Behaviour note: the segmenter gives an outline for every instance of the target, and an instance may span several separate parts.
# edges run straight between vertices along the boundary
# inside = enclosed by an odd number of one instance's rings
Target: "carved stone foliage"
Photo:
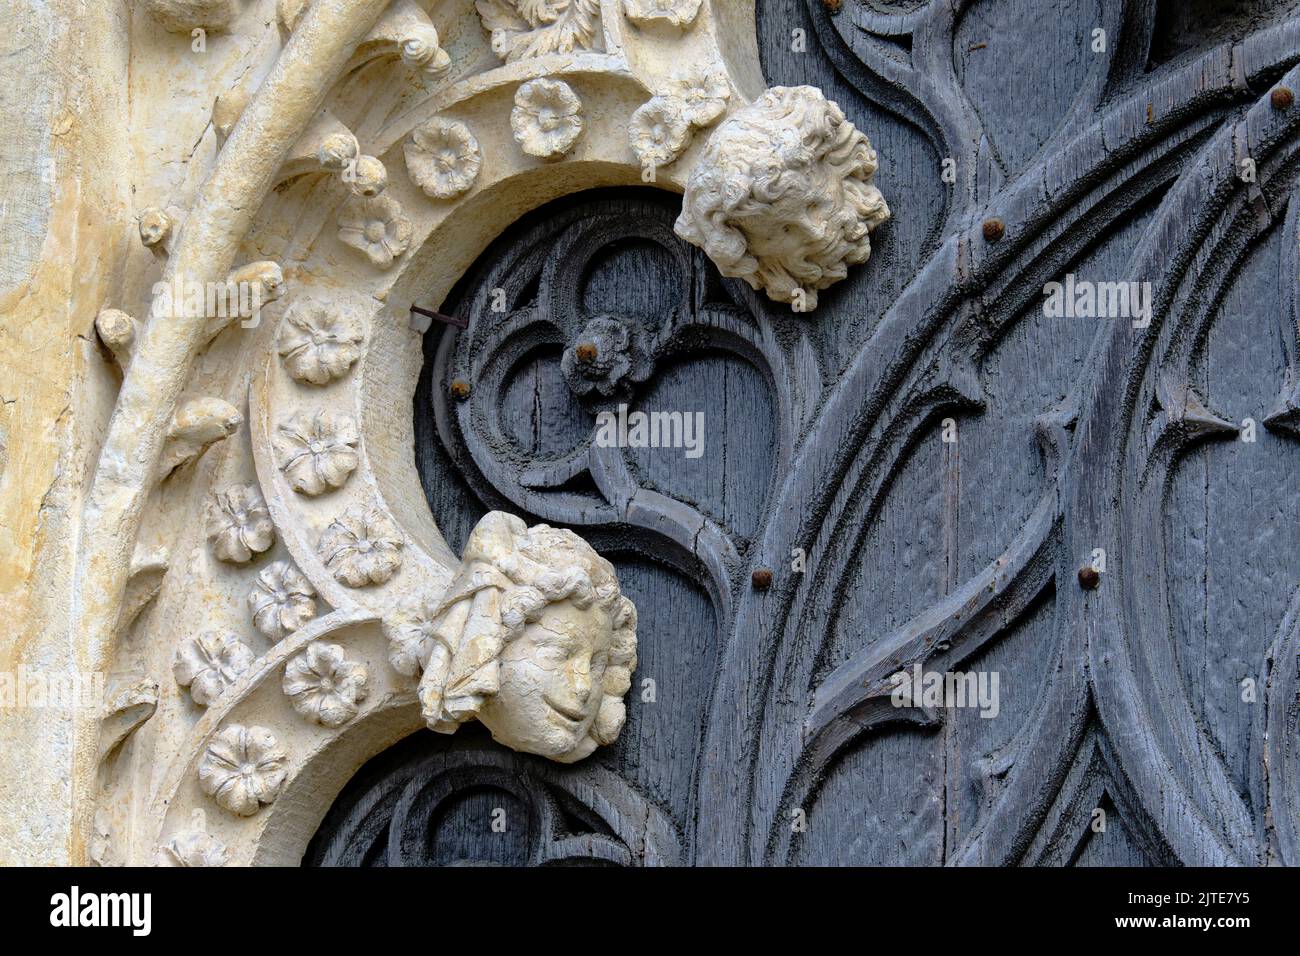
[[[229,861],[229,855],[224,844],[206,831],[206,815],[202,809],[195,809],[191,828],[176,835],[160,848],[156,860],[156,865],[166,867],[224,867]]]
[[[178,684],[188,689],[195,703],[205,707],[212,704],[253,664],[254,654],[234,633],[206,632],[184,642],[178,646],[173,667],[173,671]]]
[[[254,555],[268,550],[274,542],[274,527],[259,489],[250,485],[236,485],[215,495],[209,518],[209,542],[215,557],[223,561],[240,564],[250,561]]]
[[[508,62],[555,53],[568,53],[601,49],[600,24],[600,5],[598,0],[476,0],[476,7],[485,29],[491,33],[492,48],[501,59]]]
[[[404,148],[407,167],[412,179],[431,197],[442,199],[454,198],[467,191],[473,185],[482,163],[482,155],[478,142],[464,123],[440,118],[436,118],[414,129]]]
[[[878,159],[866,136],[844,117],[842,110],[813,87],[773,88],[721,125],[708,141],[703,158],[690,177],[676,229],[679,235],[706,250],[724,275],[742,278],[777,301],[793,303],[799,311],[815,309],[818,291],[846,277],[848,265],[865,262],[871,253],[869,232],[889,219],[889,209],[874,180]]]
[[[366,698],[368,674],[364,665],[347,658],[343,647],[317,641],[312,643],[298,656],[290,660],[285,669],[283,688],[297,713],[306,719],[326,727],[339,727],[357,716],[359,704]]]
[[[262,634],[272,640],[278,640],[295,631],[315,616],[317,607],[315,590],[308,579],[293,565],[285,561],[278,561],[270,564],[259,573],[248,594],[247,601],[254,624]]]
[[[222,30],[230,26],[240,9],[240,0],[142,0],[145,10],[169,31],[188,33],[194,29]]]
[[[395,259],[407,251],[412,233],[412,224],[404,214],[400,203],[388,196],[367,197],[363,195],[354,197],[343,206],[338,217],[338,235],[341,241],[366,255],[374,266],[383,269],[389,268]]]

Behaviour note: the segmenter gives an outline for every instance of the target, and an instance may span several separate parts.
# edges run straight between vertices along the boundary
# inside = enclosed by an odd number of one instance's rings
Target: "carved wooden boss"
[[[109,713],[80,743],[97,767],[74,780],[87,854],[101,863],[298,863],[328,812],[313,862],[422,861],[414,836],[457,788],[500,788],[524,804],[529,862],[588,856],[623,863],[845,860],[868,844],[896,862],[1067,861],[1099,806],[1121,816],[1134,855],[1193,863],[1297,861],[1295,607],[1239,668],[1265,687],[1266,755],[1238,765],[1225,732],[1183,688],[1164,591],[1166,508],[1175,466],[1193,442],[1237,427],[1209,410],[1200,356],[1215,302],[1253,244],[1282,221],[1282,274],[1295,274],[1299,204],[1292,196],[1300,112],[1267,90],[1297,85],[1300,26],[1284,20],[1150,71],[1154,2],[1103,2],[1098,27],[1124,40],[1072,78],[1066,121],[1030,149],[970,103],[974,52],[1015,21],[1011,3],[869,3],[773,11],[763,63],[792,82],[767,88],[751,2],[728,0],[278,0],[281,48],[265,78],[223,92],[212,112],[222,151],[193,205],[141,211],[141,239],[167,263],[145,320],[106,308],[95,325],[124,374],[83,525],[75,616],[97,664],[114,678]],[[956,556],[956,448],[915,451],[943,417],[986,408],[985,369],[1045,285],[1085,262],[1126,213],[1146,206],[1147,224],[1111,262],[1121,278],[1155,284],[1152,322],[1104,324],[1035,425],[1046,455],[1004,488],[982,543]],[[668,380],[684,353],[726,353],[761,371],[770,411],[726,426],[769,430],[770,472],[745,486],[761,513],[710,508],[632,452],[593,442],[589,418]],[[1024,680],[1002,735],[970,731],[926,707],[890,707],[890,676],[916,664],[939,671],[989,654],[1010,633],[1031,633],[1042,649],[1004,666]],[[827,317],[827,291],[872,255],[872,231],[891,219],[871,142],[844,114],[874,101],[900,154],[889,258]],[[516,453],[518,425],[554,384],[578,410],[569,449]],[[140,0],[167,31],[238,29],[245,0]],[[631,243],[654,246],[681,293],[656,300],[655,280],[620,265],[621,295],[598,302],[600,263]],[[1280,405],[1259,415],[1277,433],[1298,434],[1294,324],[1284,327]],[[931,476],[946,483],[893,541],[871,536],[898,520],[885,496]],[[334,804],[363,763],[425,726],[445,734],[397,769],[368,771]],[[887,611],[861,556],[884,548],[914,593]],[[546,348],[561,357],[524,397],[510,383]],[[665,599],[647,557],[691,581],[682,604]],[[530,209],[597,186],[623,189],[576,201],[509,231]],[[412,321],[414,304],[469,318],[463,333]],[[985,462],[1023,454],[1013,413]],[[216,286],[239,297],[221,316],[191,303]],[[962,439],[967,468],[980,475],[979,451]],[[1075,579],[1101,549],[1105,572]],[[948,555],[941,572],[911,550]],[[896,749],[865,759],[864,739]]]

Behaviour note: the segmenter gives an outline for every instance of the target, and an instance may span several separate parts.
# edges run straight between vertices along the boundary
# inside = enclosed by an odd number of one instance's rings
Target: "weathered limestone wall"
[[[81,671],[78,644],[68,628],[72,560],[80,505],[115,387],[92,328],[95,315],[116,284],[132,230],[127,135],[128,14],[125,0],[10,0],[0,36],[0,272],[0,622],[0,671],[16,681],[22,673]],[[71,858],[72,721],[97,717],[88,712],[29,706],[0,709],[0,864],[58,864]]]

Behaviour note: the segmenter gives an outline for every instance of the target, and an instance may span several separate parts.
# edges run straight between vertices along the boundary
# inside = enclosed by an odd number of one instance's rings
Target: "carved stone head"
[[[466,721],[478,718],[502,745],[565,763],[577,761],[617,738],[626,717],[624,700],[636,662],[636,611],[631,601],[621,595],[613,567],[573,532],[541,525],[529,529],[520,518],[494,511],[481,520],[469,538],[460,569],[434,617],[428,661],[420,683],[421,710],[431,729],[449,734]]]
[[[868,232],[889,218],[890,213],[880,190],[872,183],[878,160],[866,136],[848,121],[839,107],[813,86],[773,87],[714,131],[689,179],[675,230],[680,237],[704,249],[725,276],[741,278],[776,301],[795,303],[801,295],[806,310],[816,307],[817,291],[846,277],[848,265],[866,262],[871,252]]]

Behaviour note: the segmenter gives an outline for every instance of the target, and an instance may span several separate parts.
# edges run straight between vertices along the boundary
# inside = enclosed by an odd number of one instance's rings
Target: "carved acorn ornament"
[[[866,136],[844,117],[843,111],[813,86],[774,87],[720,125],[712,134],[687,183],[681,213],[674,227],[677,235],[703,249],[725,276],[741,278],[773,299],[806,311],[816,308],[817,292],[846,277],[848,266],[865,262],[871,254],[870,231],[889,219],[890,213],[881,191],[873,184],[878,159]]]

